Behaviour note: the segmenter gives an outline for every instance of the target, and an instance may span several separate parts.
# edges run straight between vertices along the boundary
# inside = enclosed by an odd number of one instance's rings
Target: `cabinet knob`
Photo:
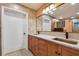
[[[55,53],[58,55],[62,55],[56,51]]]
[[[57,54],[57,50],[55,53]]]
[[[58,55],[61,55],[59,52]]]

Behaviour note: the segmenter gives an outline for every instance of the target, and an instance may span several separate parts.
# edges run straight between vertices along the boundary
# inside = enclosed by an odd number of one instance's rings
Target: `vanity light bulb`
[[[63,19],[63,17],[58,18],[61,19]]]
[[[76,17],[71,17],[73,19]]]
[[[49,11],[50,10],[48,6],[46,9],[46,11]]]
[[[78,15],[79,15],[79,12],[75,13]]]
[[[45,14],[45,10],[44,9],[42,13]]]
[[[55,8],[52,10],[55,11],[57,9]]]
[[[49,14],[53,14],[54,12],[53,11],[49,11]]]
[[[50,4],[50,9],[56,8],[55,7],[53,3],[51,6]]]
[[[17,5],[15,5],[14,8],[19,9],[19,6]]]

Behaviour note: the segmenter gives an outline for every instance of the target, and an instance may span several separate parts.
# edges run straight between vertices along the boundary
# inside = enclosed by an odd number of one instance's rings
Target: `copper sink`
[[[71,40],[67,39],[56,38],[53,40],[55,40],[67,43],[76,45],[78,42],[76,41]]]

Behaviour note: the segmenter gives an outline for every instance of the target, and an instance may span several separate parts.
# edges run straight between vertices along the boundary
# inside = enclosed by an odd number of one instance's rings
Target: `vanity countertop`
[[[79,40],[72,39],[68,39],[66,40],[70,40],[77,41],[78,43],[75,45],[64,42],[58,41],[53,39],[56,38],[60,38],[65,39],[64,37],[52,36],[43,34],[33,35],[35,34],[30,34],[30,35],[41,38],[45,40],[47,40],[61,45],[72,48],[78,50],[79,50],[79,44]]]

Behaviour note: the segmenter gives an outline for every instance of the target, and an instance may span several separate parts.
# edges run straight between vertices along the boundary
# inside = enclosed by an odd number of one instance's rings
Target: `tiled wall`
[[[65,39],[65,33],[63,32],[41,32],[39,33],[44,34],[54,36],[64,37]],[[79,41],[79,33],[69,33],[69,39],[78,39]]]

